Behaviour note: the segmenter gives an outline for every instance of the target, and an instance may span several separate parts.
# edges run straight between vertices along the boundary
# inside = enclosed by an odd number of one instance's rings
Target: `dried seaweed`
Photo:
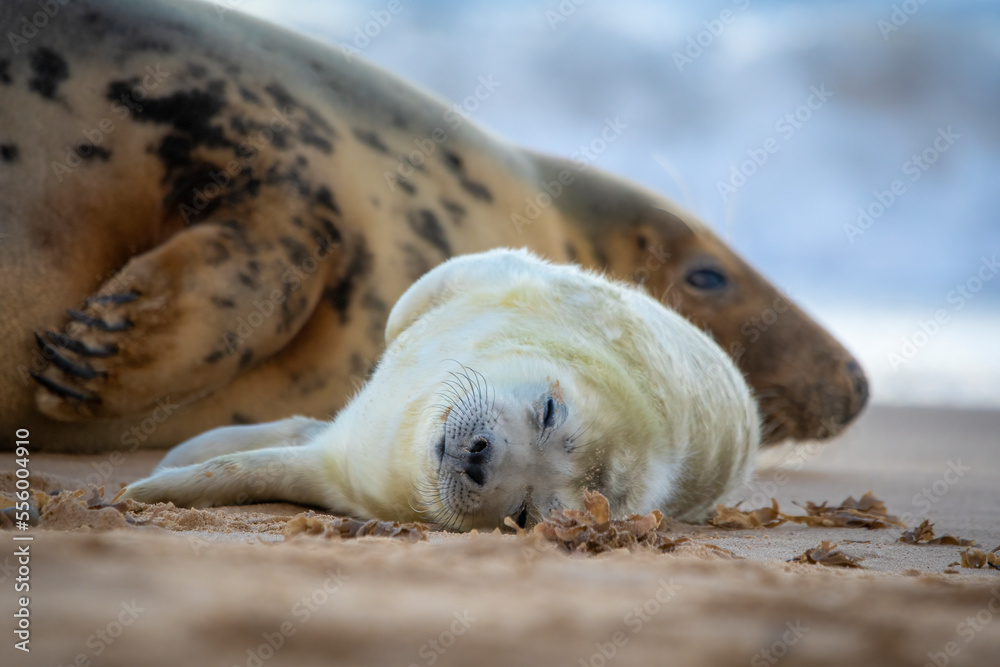
[[[287,521],[283,532],[286,540],[298,535],[316,536],[334,539],[347,539],[361,537],[389,537],[409,542],[426,541],[430,526],[420,523],[403,523],[373,520],[363,521],[349,518],[320,515],[310,511],[296,516]]]
[[[960,563],[962,568],[978,569],[987,568],[1000,570],[1000,555],[996,552],[1000,551],[1000,546],[992,552],[988,553],[980,549],[967,548],[960,553]]]
[[[788,518],[780,512],[777,501],[772,497],[772,505],[747,512],[739,509],[739,503],[734,507],[730,508],[720,504],[716,506],[716,515],[707,522],[716,527],[727,529],[745,529],[770,528],[778,526],[786,522]]]
[[[618,520],[610,519],[610,507],[606,498],[598,492],[585,491],[584,500],[585,510],[564,510],[553,512],[551,516],[534,527],[532,534],[538,539],[555,543],[567,551],[594,555],[618,549],[633,551],[639,549],[652,549],[666,554],[685,544],[699,544],[721,555],[736,558],[731,552],[711,544],[694,542],[688,537],[670,537],[662,528],[665,522],[661,513],[655,510],[647,515],[634,515]]]
[[[804,505],[795,503],[806,510],[806,516],[798,516],[782,513],[776,500],[772,498],[771,506],[749,511],[739,510],[739,504],[732,508],[721,505],[716,506],[716,514],[708,523],[713,526],[726,529],[744,529],[771,528],[789,522],[822,528],[854,528],[883,529],[894,525],[905,529],[905,524],[896,517],[888,514],[884,503],[869,490],[859,501],[850,496],[838,506],[828,507],[826,502],[818,505],[808,500]]]
[[[820,506],[808,500],[805,505],[800,505],[807,513],[806,517],[783,515],[786,520],[814,527],[836,527],[882,529],[894,526],[905,528],[907,525],[894,516],[888,514],[884,502],[875,497],[872,491],[868,491],[857,501],[852,497],[848,497],[837,507],[828,507],[825,501]]]
[[[954,537],[950,535],[946,535],[939,537],[935,537],[933,529],[934,524],[929,523],[929,520],[925,519],[917,528],[904,532],[896,541],[909,544],[944,545],[958,546],[962,547],[971,546],[976,544],[976,540],[972,540]]]
[[[808,550],[796,558],[790,560],[787,562],[797,562],[835,567],[863,568],[860,564],[861,558],[846,554],[836,549],[837,544],[826,541],[822,541],[820,546]]]

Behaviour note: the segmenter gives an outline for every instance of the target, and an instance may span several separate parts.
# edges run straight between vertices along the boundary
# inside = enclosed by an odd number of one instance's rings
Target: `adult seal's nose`
[[[861,367],[855,360],[851,359],[846,362],[844,366],[846,372],[851,383],[852,393],[847,412],[844,416],[842,423],[847,424],[852,420],[864,409],[869,399],[869,385],[865,373]]]
[[[490,437],[486,435],[477,435],[470,440],[466,448],[460,453],[463,460],[462,469],[475,484],[482,486],[485,482],[485,465],[489,457],[491,444]]]

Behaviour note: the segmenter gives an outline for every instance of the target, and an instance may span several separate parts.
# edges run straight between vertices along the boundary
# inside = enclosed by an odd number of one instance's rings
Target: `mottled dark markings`
[[[332,221],[324,217],[317,217],[317,221],[322,229],[317,231],[317,244],[325,251],[331,251],[331,245],[336,245],[340,243],[342,239],[340,231]]]
[[[443,253],[445,257],[450,257],[452,252],[443,229],[437,216],[430,209],[416,209],[407,213],[407,222],[412,230],[429,243]]]
[[[493,202],[493,197],[491,191],[483,184],[463,177],[460,183],[462,188],[475,198],[488,202]]]
[[[250,90],[244,87],[240,87],[239,92],[243,100],[249,103],[257,105],[261,105],[262,103],[260,97]]]
[[[463,173],[463,159],[456,153],[449,150],[444,150],[442,154],[442,158],[445,165],[448,169],[454,173],[460,174]]]
[[[389,149],[374,131],[364,130],[357,128],[353,128],[352,133],[360,142],[380,153],[389,154]]]
[[[271,166],[265,174],[263,182],[267,185],[285,185],[292,186],[299,196],[308,197],[311,191],[309,184],[303,178],[297,168],[293,167],[282,172],[280,163]]]
[[[2,144],[0,147],[0,157],[3,161],[12,162],[18,158],[19,154],[18,146],[14,144]]]
[[[470,179],[466,173],[464,161],[457,153],[445,149],[442,153],[442,160],[447,168],[458,177],[460,186],[473,197],[489,203],[493,201],[493,197],[491,191],[483,184],[477,181]]]
[[[257,289],[258,284],[255,278],[243,272],[239,272],[237,277],[240,283],[249,288],[253,289]]]
[[[231,258],[231,253],[228,247],[219,241],[211,240],[206,245],[207,252],[205,259],[206,263],[210,266],[217,266],[227,261]]]
[[[357,246],[353,251],[345,273],[336,284],[329,286],[324,290],[323,299],[339,314],[341,324],[346,324],[348,320],[348,310],[358,283],[371,271],[373,264],[373,257],[362,237],[357,237]]]
[[[54,99],[57,90],[60,83],[69,78],[69,68],[65,60],[58,54],[48,48],[42,47],[32,53],[29,60],[33,75],[29,82],[29,88],[43,97],[49,99]]]
[[[245,118],[241,116],[234,116],[230,118],[230,127],[239,134],[243,135],[247,135],[250,131]]]
[[[456,225],[461,225],[467,214],[467,209],[460,204],[446,198],[441,198],[440,202],[449,215],[451,219]]]
[[[378,346],[384,345],[384,333],[387,321],[389,309],[387,304],[378,294],[373,291],[369,291],[364,296],[361,303],[362,307],[369,314],[368,337]]]
[[[168,42],[152,38],[140,38],[130,43],[128,47],[130,51],[151,51],[161,53],[171,53],[174,47]]]
[[[252,349],[247,349],[240,355],[239,362],[239,369],[242,370],[246,368],[252,361],[254,356],[254,353]]]
[[[384,313],[389,309],[385,301],[375,292],[367,292],[362,301],[363,309],[376,311]]]
[[[213,80],[203,89],[194,88],[159,98],[147,97],[135,110],[134,117],[137,121],[169,125],[174,130],[163,139],[157,153],[167,170],[168,176],[176,178],[175,170],[190,168],[194,162],[191,155],[195,149],[202,146],[212,148],[233,147],[220,126],[212,124],[212,120],[225,106],[225,81]],[[140,83],[138,79],[111,81],[106,97],[111,101],[131,98],[133,89]],[[180,190],[189,192],[200,184],[207,184],[205,178],[219,166],[200,164],[198,170],[206,173],[196,178],[189,178]],[[171,203],[176,202],[180,195],[177,186],[168,198]]]
[[[221,360],[225,355],[224,351],[216,350],[204,357],[204,362],[210,364],[214,364]]]
[[[188,72],[192,77],[197,78],[203,78],[207,72],[207,68],[204,66],[196,63],[192,63],[188,65]]]
[[[255,276],[259,274],[261,269],[259,263],[255,260],[250,260],[247,264],[247,269],[250,273],[250,274]]]
[[[0,59],[0,84],[8,85],[14,82],[9,72],[10,61],[6,59]]]
[[[332,143],[315,132],[312,126],[304,123],[299,127],[298,134],[299,139],[305,144],[313,146],[325,154],[330,154],[334,151]]]
[[[214,295],[211,298],[212,303],[216,306],[220,308],[230,309],[236,307],[236,302],[231,298]]]
[[[298,166],[304,167],[308,165],[308,159],[304,155],[298,154],[295,157],[295,161]]]
[[[429,271],[431,270],[432,266],[430,262],[418,248],[413,243],[401,243],[399,247],[402,251],[404,255],[404,262],[406,269],[406,274],[410,281],[414,282]]]
[[[322,129],[330,136],[335,138],[337,134],[333,127],[318,113],[310,106],[302,104],[294,97],[282,86],[275,82],[270,83],[264,89],[272,98],[279,107],[284,111],[291,109],[299,109],[305,112],[310,122]]]
[[[291,284],[287,282],[282,285],[283,297],[281,307],[281,318],[275,330],[278,334],[292,331],[293,326],[300,317],[306,311],[307,301],[304,296],[300,296],[293,305],[291,297],[293,289]]]
[[[297,107],[298,103],[284,87],[276,83],[271,83],[264,87],[264,89],[280,107]]]
[[[231,421],[233,425],[244,425],[253,424],[257,422],[250,417],[238,412],[234,412],[231,417]]]
[[[411,196],[415,196],[417,191],[416,187],[406,178],[395,174],[395,181],[398,186],[407,194]]]
[[[401,162],[404,162],[415,170],[422,172],[426,172],[426,168],[423,163],[423,161],[419,162],[419,163],[415,161],[408,156],[399,155],[397,159]]]
[[[282,236],[279,240],[287,255],[292,264],[301,267],[310,256],[307,248],[295,238],[288,236]]]
[[[341,209],[334,199],[332,191],[326,186],[320,186],[316,192],[316,200],[318,204],[334,213],[338,217],[341,213]]]
[[[322,63],[315,60],[310,59],[308,62],[310,68],[319,73],[324,72],[325,68]]]

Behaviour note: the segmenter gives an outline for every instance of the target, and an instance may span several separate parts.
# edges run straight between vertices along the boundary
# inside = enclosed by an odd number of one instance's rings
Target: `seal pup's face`
[[[428,453],[433,473],[427,494],[432,498],[433,520],[447,529],[462,530],[503,526],[505,517],[511,517],[521,528],[563,506],[564,498],[570,505],[581,487],[577,478],[574,452],[589,434],[568,403],[563,387],[540,372],[538,382],[492,382],[477,371],[465,367],[443,383],[441,410]]]

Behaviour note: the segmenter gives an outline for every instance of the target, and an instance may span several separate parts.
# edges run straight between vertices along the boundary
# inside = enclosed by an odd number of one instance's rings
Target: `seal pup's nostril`
[[[469,447],[469,453],[475,454],[483,451],[488,448],[489,442],[486,438],[482,437],[478,437],[472,442]]]
[[[480,463],[469,463],[463,466],[463,470],[474,483],[481,486],[485,483],[485,475],[483,467]]]

